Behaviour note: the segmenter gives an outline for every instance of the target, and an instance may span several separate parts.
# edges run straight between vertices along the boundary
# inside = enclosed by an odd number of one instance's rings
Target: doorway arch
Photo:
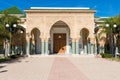
[[[40,34],[40,30],[37,28],[33,28],[31,31],[30,45],[30,52],[31,56],[33,54],[40,54],[41,52],[41,45],[40,47],[41,43]]]
[[[87,28],[83,28],[82,30],[81,28],[80,35],[81,37],[79,41],[80,47],[80,54],[85,54],[83,53],[88,54],[88,44],[90,41],[89,37],[88,39],[89,34],[89,30]]]
[[[70,49],[70,45],[68,44],[70,44],[69,39],[70,41],[70,29],[68,25],[63,21],[60,20],[56,22],[52,25],[52,27],[50,31],[50,44],[51,42],[50,47],[50,53],[52,54],[57,53],[61,54],[65,54],[69,53]]]

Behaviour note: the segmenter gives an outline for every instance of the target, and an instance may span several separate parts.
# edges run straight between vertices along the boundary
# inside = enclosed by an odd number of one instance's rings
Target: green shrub
[[[0,63],[3,62],[11,60],[11,58],[9,57],[5,58],[0,58]]]
[[[11,55],[10,57],[11,59],[15,59],[19,57],[18,55]]]
[[[0,59],[2,59],[2,56],[0,54]]]
[[[112,54],[105,53],[101,53],[102,58],[112,58]]]

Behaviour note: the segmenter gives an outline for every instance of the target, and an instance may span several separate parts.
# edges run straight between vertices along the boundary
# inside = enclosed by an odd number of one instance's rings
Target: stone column
[[[72,54],[73,54],[77,53],[75,51],[75,45],[76,41],[75,43],[75,38],[72,38]]]
[[[102,49],[102,53],[104,53],[104,49],[105,49],[103,44]]]
[[[95,43],[94,48],[94,54],[97,54],[97,48]]]
[[[26,56],[30,56],[30,35],[31,34],[27,33],[26,38]]]
[[[93,54],[95,53],[95,47],[94,49],[95,41],[95,37],[93,35],[90,39],[90,53]]]
[[[87,54],[87,45],[85,43],[84,48],[84,54]]]
[[[79,54],[79,39],[76,39],[76,54]]]
[[[45,54],[48,55],[49,53],[49,39],[47,39],[49,38],[45,39]]]
[[[87,46],[88,50],[88,54],[91,54],[91,43],[90,42],[86,43],[89,44]]]
[[[119,54],[117,45],[116,47],[115,52],[115,56],[116,58],[118,53]]]
[[[4,56],[5,57],[9,56],[9,50],[10,46],[9,48],[9,43],[7,39],[5,40],[3,46],[4,44],[4,51],[5,49]]]
[[[94,45],[95,44],[91,43],[91,54],[94,54]]]
[[[41,38],[41,54],[42,56],[45,52],[45,42],[44,38]]]

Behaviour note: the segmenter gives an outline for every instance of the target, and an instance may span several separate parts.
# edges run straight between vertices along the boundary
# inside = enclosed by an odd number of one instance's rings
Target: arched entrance
[[[40,32],[38,28],[33,28],[35,29],[32,29],[31,33],[30,46],[30,54],[40,54],[41,52],[41,46],[39,45],[41,45]]]
[[[81,37],[79,42],[80,46],[80,54],[85,54],[83,53],[88,54],[88,49],[89,51],[88,47],[89,49],[88,44],[90,41],[89,37],[88,39],[89,31],[87,28],[84,28],[80,31],[80,35]]]
[[[69,47],[70,47],[69,43],[70,35],[70,30],[68,26],[65,22],[61,21],[58,21],[54,24],[53,25],[50,32],[50,39],[51,47],[50,45],[51,50],[50,48],[51,52],[50,50],[51,54],[55,53],[64,54],[69,53]]]

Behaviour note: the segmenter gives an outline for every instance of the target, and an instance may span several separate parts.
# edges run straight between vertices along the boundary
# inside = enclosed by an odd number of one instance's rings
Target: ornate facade
[[[95,10],[91,10],[88,8],[47,8],[35,7],[31,7],[31,9],[25,10],[26,14],[26,33],[27,49],[26,47],[27,53],[28,55],[37,54],[56,54],[54,53],[61,54],[95,54],[96,52],[96,43],[94,35],[94,30],[95,26],[94,17]]]

